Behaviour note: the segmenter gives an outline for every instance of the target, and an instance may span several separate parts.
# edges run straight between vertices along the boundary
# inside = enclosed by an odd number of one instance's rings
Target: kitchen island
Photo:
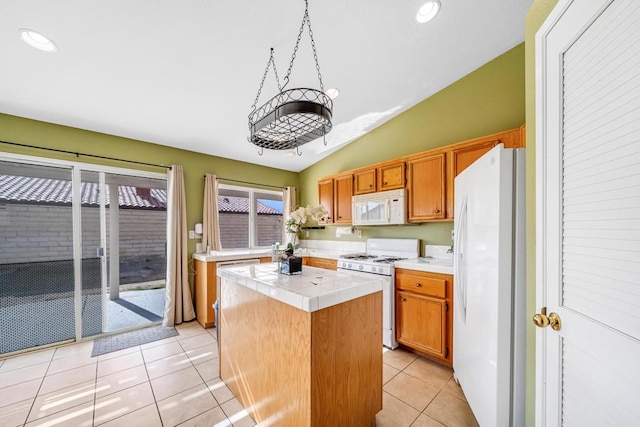
[[[382,283],[380,279],[358,276],[311,267],[304,267],[302,274],[289,276],[278,273],[277,262],[220,268],[218,273],[221,278],[221,294],[219,304],[219,328],[220,376],[260,426],[375,426],[375,416],[382,408]]]

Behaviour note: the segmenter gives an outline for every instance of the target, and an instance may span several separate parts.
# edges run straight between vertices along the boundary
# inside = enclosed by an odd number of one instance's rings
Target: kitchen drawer
[[[312,257],[308,257],[308,265],[314,267],[327,269],[332,270],[337,270],[337,260],[322,258]]]
[[[396,275],[396,287],[398,290],[402,290],[414,292],[425,295],[442,298],[446,298],[446,279],[431,277],[416,272],[415,274],[407,273],[401,273]]]

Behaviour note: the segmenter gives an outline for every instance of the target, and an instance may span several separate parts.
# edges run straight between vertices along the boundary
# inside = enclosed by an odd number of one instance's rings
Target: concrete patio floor
[[[49,298],[0,298],[0,354],[31,348],[75,338],[74,301],[72,292],[54,294]],[[82,295],[83,336],[86,337],[131,327],[140,326],[162,321],[164,308],[165,288],[121,291],[118,300],[110,301],[107,294],[103,297],[107,300],[106,320],[106,331],[102,327],[102,294]]]

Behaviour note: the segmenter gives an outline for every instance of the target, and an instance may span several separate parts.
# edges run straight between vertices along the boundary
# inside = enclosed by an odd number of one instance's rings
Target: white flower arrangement
[[[312,207],[308,205],[305,207],[300,207],[290,213],[285,222],[286,232],[289,233],[297,234],[305,223],[312,220],[317,222],[328,219],[328,212],[323,205],[319,205]]]

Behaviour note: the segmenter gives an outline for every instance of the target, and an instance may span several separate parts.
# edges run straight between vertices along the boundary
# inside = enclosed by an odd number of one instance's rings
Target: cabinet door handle
[[[416,283],[416,287],[422,287],[421,283]]]
[[[387,185],[388,183],[387,182],[383,182],[383,185]]]
[[[406,300],[407,299],[403,297],[402,299],[401,297],[401,302],[405,302]]]
[[[440,212],[439,208],[438,210],[437,208],[434,212],[434,213],[439,214]]]

